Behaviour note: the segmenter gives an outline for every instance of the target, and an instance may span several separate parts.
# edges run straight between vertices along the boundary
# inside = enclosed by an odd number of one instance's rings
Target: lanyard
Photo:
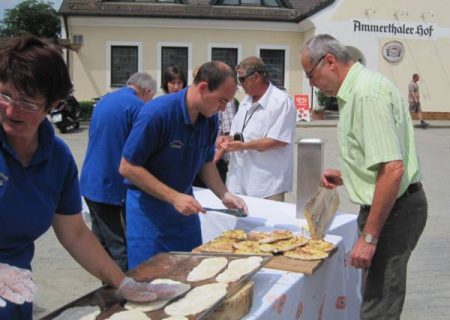
[[[248,118],[248,119],[247,121],[248,111],[246,113],[243,124],[241,131],[241,135],[243,133],[248,123],[252,117],[253,115],[258,109],[261,105],[259,103],[254,110],[252,112]]]

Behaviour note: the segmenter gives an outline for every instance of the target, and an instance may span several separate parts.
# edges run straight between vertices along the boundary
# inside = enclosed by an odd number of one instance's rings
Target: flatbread
[[[238,230],[228,230],[224,232],[221,236],[230,239],[232,239],[240,241],[245,240],[247,239],[247,235],[244,230],[236,229]]]
[[[283,254],[288,257],[294,259],[305,260],[307,261],[320,260],[324,259],[328,257],[328,253],[322,250],[306,246],[302,247],[300,247],[293,250],[284,252]]]
[[[335,245],[327,241],[323,240],[309,240],[308,244],[306,245],[309,247],[320,249],[326,252],[331,252],[335,247]]]
[[[199,265],[198,265],[189,273],[187,277],[187,281],[191,282],[195,282],[205,280],[211,278],[215,276],[228,264],[228,260],[224,257],[216,257],[212,258],[207,258],[202,260]]]
[[[186,316],[192,314],[196,314],[201,312],[207,309],[213,305],[225,296],[227,292],[227,284],[223,283],[212,283],[201,286],[196,287],[189,292],[182,298],[172,303],[165,307],[164,311],[167,315],[172,316]]]
[[[237,254],[264,254],[264,252],[260,250],[258,241],[253,241],[245,240],[247,241],[243,241],[232,244],[235,249],[234,253]]]
[[[233,244],[235,241],[231,239],[222,237],[220,237],[204,244],[197,248],[200,252],[209,252],[228,253],[233,253]]]
[[[248,233],[247,240],[254,241],[258,241],[268,237],[269,233],[267,232],[256,231],[252,231]]]
[[[141,303],[131,302],[126,302],[124,306],[125,309],[143,312],[147,312],[161,309],[162,308],[173,299],[177,297],[173,297],[169,299],[159,300],[148,302]],[[156,279],[151,282],[151,284],[166,284],[185,285],[184,289],[179,292],[179,295],[181,295],[188,291],[192,287],[188,284],[185,284],[181,282],[168,279]]]
[[[298,236],[287,240],[280,240],[272,243],[264,244],[260,244],[259,249],[264,252],[269,252],[276,253],[288,251],[307,244],[308,243],[308,239],[302,236]]]
[[[251,256],[251,257],[239,259],[234,260],[229,263],[227,269],[216,277],[216,282],[227,283],[233,282],[239,280],[243,276],[252,271],[256,268],[259,267],[264,258],[261,257]]]
[[[126,310],[128,311],[122,311],[114,314],[110,317],[106,319],[108,320],[149,320],[150,318],[144,313],[139,311],[133,310]]]
[[[290,239],[294,237],[293,233],[291,231],[287,230],[277,230],[267,233],[267,237],[263,238],[259,240],[259,243],[263,244],[266,243],[271,243],[276,241]]]

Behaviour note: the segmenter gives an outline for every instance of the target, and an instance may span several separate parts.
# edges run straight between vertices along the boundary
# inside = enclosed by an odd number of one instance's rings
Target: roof
[[[213,5],[211,0],[182,0],[179,4],[169,3],[145,2],[145,0],[125,0],[121,1],[101,0],[63,0],[59,13],[64,16],[110,16],[133,17],[172,18],[195,19],[210,19],[260,21],[293,22],[298,22],[303,20],[324,8],[332,4],[336,0],[284,0],[291,8],[268,7],[254,6],[243,6]]]

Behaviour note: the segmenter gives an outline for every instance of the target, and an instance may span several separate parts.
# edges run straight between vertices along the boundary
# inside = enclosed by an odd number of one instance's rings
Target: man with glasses
[[[422,176],[415,146],[412,122],[406,105],[395,86],[386,78],[380,74],[369,70],[357,62],[353,62],[349,53],[341,43],[329,35],[318,35],[306,42],[301,54],[301,62],[311,85],[315,86],[330,96],[337,97],[340,116],[338,128],[338,138],[341,156],[342,173],[335,169],[326,169],[321,176],[321,181],[324,186],[331,189],[344,184],[351,201],[360,205],[358,220],[359,237],[351,252],[351,266],[363,270],[361,319],[399,319],[405,298],[407,265],[410,256],[425,226],[427,217],[427,200],[420,181]]]
[[[223,137],[218,143],[218,147],[230,152],[229,174],[227,181],[227,185],[230,191],[240,194],[284,202],[284,194],[292,190],[293,168],[293,146],[296,122],[296,111],[292,101],[285,91],[279,89],[270,82],[267,65],[258,57],[248,57],[239,63],[237,67],[238,79],[247,95],[241,102],[237,113],[232,122],[230,137]]]

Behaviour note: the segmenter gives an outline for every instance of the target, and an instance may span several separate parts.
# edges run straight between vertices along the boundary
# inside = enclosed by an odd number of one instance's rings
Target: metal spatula
[[[203,208],[207,211],[212,211],[219,212],[232,215],[236,217],[247,217],[247,214],[241,209],[236,209],[218,208],[211,208],[205,207]]]

